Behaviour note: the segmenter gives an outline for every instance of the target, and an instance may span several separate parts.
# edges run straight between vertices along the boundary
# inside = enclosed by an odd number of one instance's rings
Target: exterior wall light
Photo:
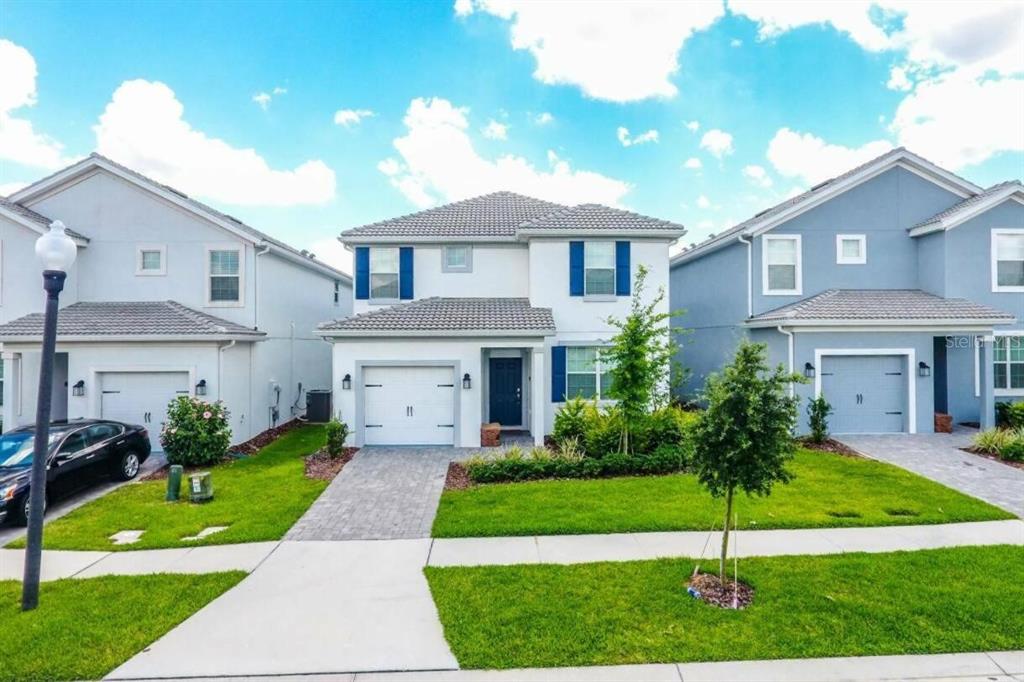
[[[814,378],[816,373],[816,369],[815,369],[814,365],[809,362],[806,362],[804,368],[804,376],[807,378]]]
[[[467,390],[471,388],[471,378],[469,373],[465,373],[462,379],[463,388]]]
[[[351,390],[351,385],[352,380],[350,374],[346,374],[342,380],[342,390]]]
[[[78,380],[72,387],[72,395],[78,397],[85,395],[85,384],[84,380]]]
[[[918,373],[920,377],[929,377],[931,374],[931,369],[929,365],[922,361],[918,363]]]
[[[205,396],[207,393],[207,382],[205,379],[201,379],[195,386],[195,394],[198,396]]]

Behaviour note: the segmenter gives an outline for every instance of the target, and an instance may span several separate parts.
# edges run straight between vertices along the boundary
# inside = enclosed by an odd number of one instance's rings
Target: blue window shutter
[[[401,247],[399,257],[399,276],[400,300],[410,300],[414,298],[414,286],[413,247]]]
[[[551,384],[552,396],[552,402],[565,402],[566,385],[567,351],[566,346],[552,346],[551,362],[552,368],[551,372],[552,380]]]
[[[578,241],[571,241],[569,244],[569,258],[570,296],[584,296],[584,242]]]
[[[355,247],[355,298],[358,300],[369,300],[369,247]]]
[[[615,250],[616,260],[616,296],[629,296],[631,293],[631,273],[630,250],[630,242],[626,241],[617,241]]]

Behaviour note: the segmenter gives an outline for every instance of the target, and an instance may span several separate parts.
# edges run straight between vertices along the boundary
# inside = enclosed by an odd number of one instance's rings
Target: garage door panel
[[[100,375],[101,393],[100,418],[142,425],[148,429],[153,451],[162,451],[159,437],[161,428],[166,419],[166,409],[171,400],[180,395],[190,395],[189,372],[105,372]]]
[[[833,407],[833,413],[830,418],[830,429],[837,433],[870,433],[903,432],[908,430],[906,357],[899,355],[865,355],[831,356],[825,355],[822,359],[821,365],[822,393]]]
[[[367,367],[363,369],[364,442],[369,445],[449,445],[454,443],[454,373],[451,367]]]

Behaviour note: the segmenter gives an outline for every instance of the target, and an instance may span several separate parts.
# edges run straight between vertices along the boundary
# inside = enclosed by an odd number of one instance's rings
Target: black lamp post
[[[27,542],[23,580],[22,611],[34,610],[38,605],[42,544],[43,518],[45,510],[45,497],[52,390],[52,378],[57,326],[59,292],[63,289],[67,271],[75,260],[77,248],[60,221],[53,221],[48,232],[36,241],[35,252],[43,268],[43,287],[46,294],[44,324],[34,439],[34,447],[31,474]]]

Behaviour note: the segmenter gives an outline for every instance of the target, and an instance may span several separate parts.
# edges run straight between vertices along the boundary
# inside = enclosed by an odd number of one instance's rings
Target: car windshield
[[[33,459],[34,435],[30,432],[12,432],[0,436],[0,468],[16,468],[30,466]],[[58,432],[50,434],[48,443],[52,446],[63,434]]]

